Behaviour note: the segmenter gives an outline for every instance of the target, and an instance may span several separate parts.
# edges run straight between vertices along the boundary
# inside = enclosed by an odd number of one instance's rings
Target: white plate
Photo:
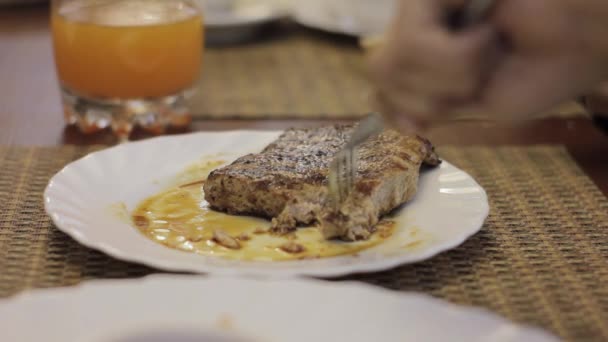
[[[351,342],[368,341],[524,341],[530,342],[555,341],[554,337],[537,329],[516,325],[484,310],[458,306],[421,294],[395,292],[357,283],[339,283],[305,280],[262,281],[252,279],[222,278],[164,275],[131,280],[111,280],[90,282],[77,287],[32,291],[0,303],[0,330],[5,341],[96,341],[130,342],[155,341],[269,341],[347,341]]]
[[[198,0],[199,4],[203,11],[205,26],[209,28],[221,28],[241,26],[258,25],[279,19],[285,17],[287,12],[285,5],[276,0],[267,0],[263,1],[255,0]]]
[[[58,228],[86,246],[100,250],[116,258],[140,263],[166,270],[235,274],[278,276],[306,275],[324,277],[337,276],[355,272],[367,272],[387,269],[402,264],[420,261],[457,246],[480,229],[489,210],[485,191],[467,174],[445,161],[440,167],[424,172],[421,176],[418,193],[414,199],[396,214],[397,227],[393,236],[377,246],[354,255],[320,259],[273,262],[237,261],[199,255],[168,248],[150,240],[110,211],[110,207],[122,202],[131,210],[142,200],[165,189],[180,171],[205,156],[221,154],[223,160],[230,161],[245,154],[257,152],[279,136],[281,132],[243,131],[230,131],[159,137],[143,141],[124,144],[91,154],[68,165],[51,179],[44,193],[45,208]],[[413,240],[410,234],[413,229],[418,229],[417,248],[403,248]]]
[[[322,0],[308,0],[306,1],[294,1],[292,4],[292,15],[294,20],[300,24],[305,26],[330,32],[355,36],[359,37],[380,35],[385,31],[395,12],[396,0],[334,0],[330,1]]]
[[[284,4],[280,3],[279,0],[267,0],[263,1],[253,0],[198,0],[199,4],[203,11],[204,18],[206,42],[212,44],[224,44],[241,42],[252,38],[257,34],[262,25],[285,18],[287,14],[287,10]]]

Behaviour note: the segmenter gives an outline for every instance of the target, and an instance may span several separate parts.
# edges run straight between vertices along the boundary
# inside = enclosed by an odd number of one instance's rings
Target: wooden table
[[[64,129],[56,78],[54,70],[48,22],[48,6],[33,6],[20,8],[4,8],[0,10],[0,144],[43,145],[113,143],[112,137],[107,133],[85,136],[73,128]],[[458,121],[435,128],[427,134],[436,145],[454,144],[459,145],[481,144],[486,145],[509,145],[564,144],[578,163],[602,190],[604,194],[608,194],[608,136],[585,118],[545,118],[530,121],[515,123],[479,121]],[[191,130],[262,129],[281,129],[293,126],[316,126],[325,124],[329,121],[311,120],[202,120],[193,122]]]

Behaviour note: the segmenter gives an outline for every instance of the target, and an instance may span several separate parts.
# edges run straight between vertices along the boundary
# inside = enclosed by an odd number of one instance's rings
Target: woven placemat
[[[192,102],[194,116],[200,118],[347,118],[358,117],[370,110],[368,83],[365,77],[365,67],[364,54],[354,41],[296,31],[266,40],[239,45],[207,48],[205,52],[201,84]]]
[[[517,321],[544,327],[568,340],[608,340],[608,204],[608,200],[579,168],[563,148],[547,146],[532,147],[447,147],[439,149],[442,156],[473,175],[487,191],[491,202],[491,213],[482,230],[459,247],[425,262],[405,266],[386,272],[344,278],[360,280],[397,290],[420,291],[458,303],[484,307]],[[7,296],[27,288],[72,285],[88,279],[138,277],[157,271],[149,268],[116,260],[82,246],[54,228],[43,209],[42,192],[49,178],[65,164],[97,148],[67,147],[57,148],[0,148],[0,296]]]
[[[194,117],[200,119],[229,118],[256,118],[269,119],[286,118],[309,119],[329,118],[338,119],[361,117],[372,110],[371,87],[366,75],[366,62],[365,53],[354,39],[333,35],[316,33],[287,26],[280,26],[283,31],[270,33],[270,38],[237,45],[208,47],[205,52],[201,82],[191,102]],[[572,101],[539,114],[539,116],[586,116],[585,109]]]

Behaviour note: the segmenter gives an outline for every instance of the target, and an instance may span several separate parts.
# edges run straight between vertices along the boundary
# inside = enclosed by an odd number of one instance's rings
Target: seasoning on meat
[[[272,232],[281,234],[293,231],[299,225],[308,225],[318,222],[325,238],[340,238],[348,241],[366,239],[371,235],[379,218],[412,198],[416,192],[421,164],[438,165],[440,161],[429,141],[419,136],[404,136],[390,129],[362,144],[358,149],[358,167],[354,190],[339,208],[332,206],[328,197],[327,184],[328,167],[334,156],[346,143],[353,129],[354,125],[336,125],[314,129],[290,129],[269,145],[261,153],[245,155],[229,165],[211,172],[204,185],[205,197],[213,209],[233,214],[246,214],[272,218]]]

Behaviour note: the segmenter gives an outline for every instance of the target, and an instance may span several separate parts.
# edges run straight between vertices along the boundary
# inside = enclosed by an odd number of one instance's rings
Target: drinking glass
[[[162,133],[168,126],[187,126],[192,119],[187,100],[196,86],[200,73],[204,46],[203,21],[201,12],[195,1],[181,0],[52,0],[51,21],[55,61],[60,84],[65,118],[68,124],[76,125],[84,132],[93,132],[109,127],[122,139],[126,139],[134,126],[138,125],[151,132]]]

